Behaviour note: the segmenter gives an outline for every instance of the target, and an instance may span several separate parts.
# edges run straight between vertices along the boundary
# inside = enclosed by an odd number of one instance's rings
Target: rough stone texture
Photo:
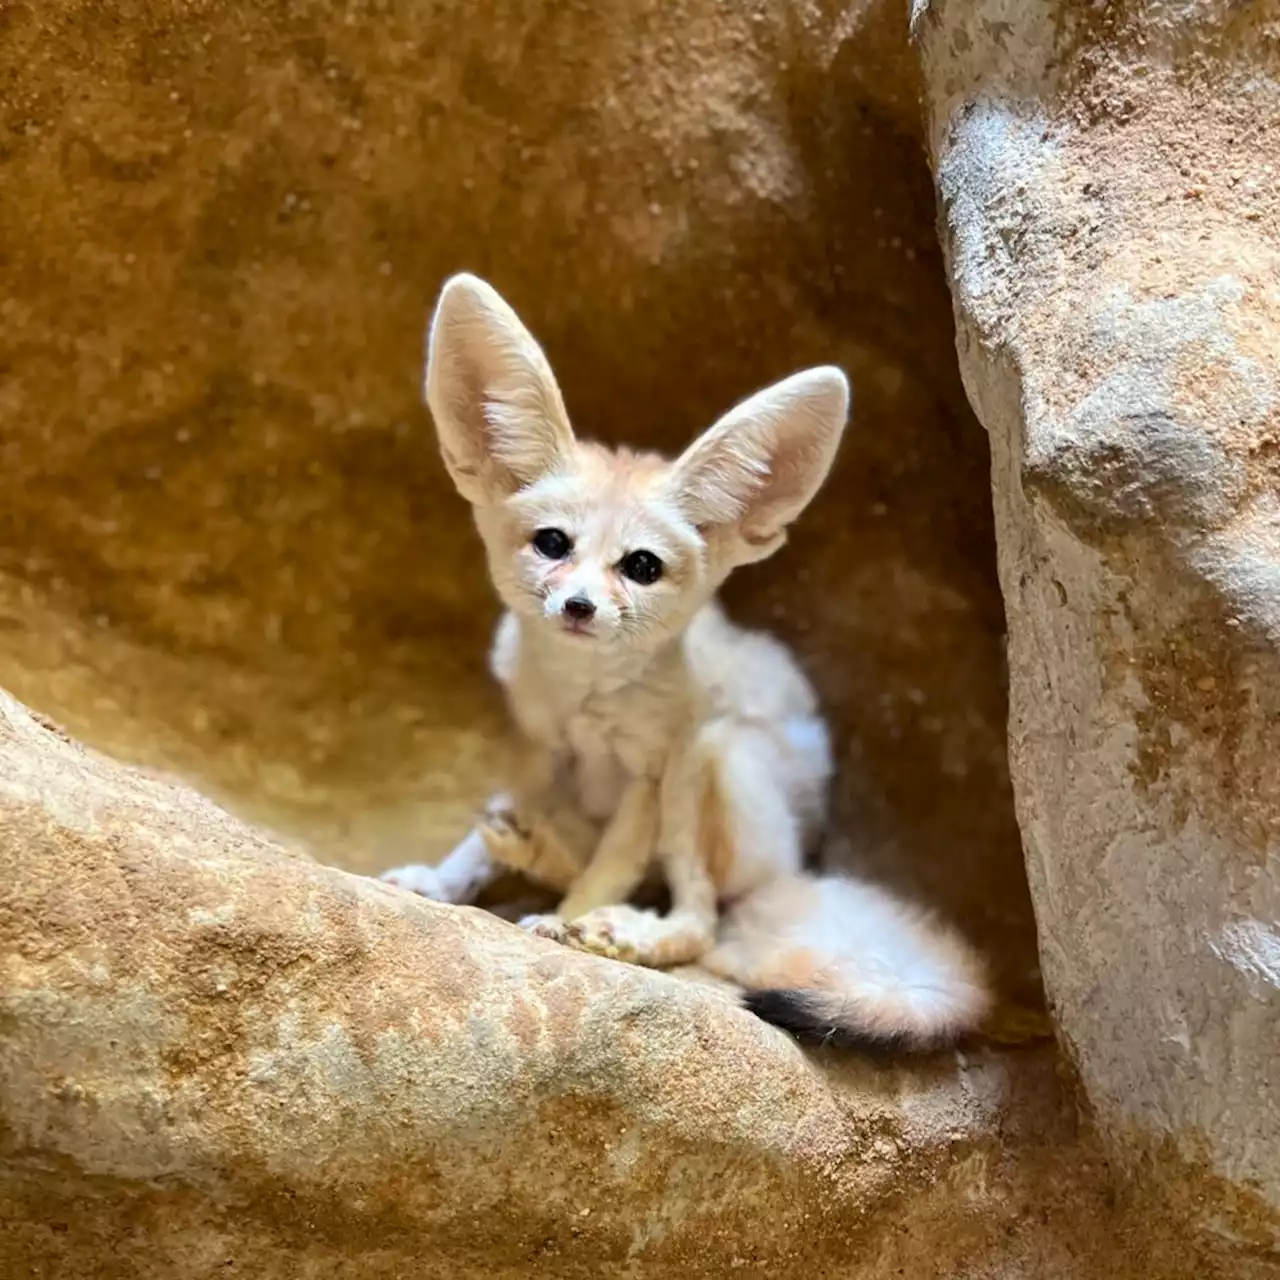
[[[559,1280],[666,1277],[999,1277],[1003,1280],[1201,1279],[1217,1273],[1167,1239],[1171,1210],[1115,1197],[1100,1160],[1078,1138],[1048,1051],[972,1050],[913,1068],[801,1053],[787,1037],[733,1006],[719,989],[565,951],[476,910],[442,908],[278,848],[192,792],[104,761],[0,695],[0,1275],[56,1278],[416,1280],[551,1276]]]
[[[829,489],[786,553],[733,584],[733,609],[796,640],[838,726],[842,756],[837,856],[910,881],[993,945],[1013,986],[1036,991],[1034,933],[1007,775],[1001,597],[994,573],[985,443],[963,396],[919,123],[918,78],[901,0],[845,7],[783,1],[611,0],[593,4],[199,0],[6,2],[0,15],[0,366],[0,684],[114,755],[179,772],[247,817],[300,836],[344,866],[370,869],[442,852],[458,837],[498,771],[500,710],[483,662],[495,610],[475,535],[442,470],[419,398],[426,312],[445,274],[465,266],[491,277],[543,338],[585,432],[674,447],[763,381],[812,362],[842,362],[856,382],[855,424]]]
[[[1149,1180],[1182,1185],[1189,1217],[1246,1261],[1280,1269],[1280,707],[1280,185],[1280,9],[1273,3],[1060,3],[947,0],[916,4],[915,34],[924,55],[935,157],[967,389],[991,437],[1001,580],[1009,614],[1013,769],[1050,998],[1092,1109],[1113,1148]]]
[[[683,1275],[1179,1279],[1276,1275],[1276,771],[1261,740],[1277,713],[1275,50],[1273,4],[914,0],[921,83],[900,0],[461,5],[307,0],[45,0],[0,7],[0,682],[113,754],[185,774],[231,805],[355,869],[443,850],[500,765],[499,709],[482,664],[493,608],[474,536],[440,469],[417,401],[422,323],[442,276],[464,266],[492,277],[544,338],[580,425],[603,437],[672,446],[764,380],[815,360],[843,362],[856,384],[855,424],[832,484],[786,554],[734,585],[732,607],[795,640],[833,713],[843,747],[833,856],[912,883],[985,942],[1012,993],[1035,991],[1034,935],[1006,774],[1000,596],[993,573],[986,448],[960,386],[916,98],[926,85],[966,382],[993,441],[1002,582],[1011,612],[1018,799],[1060,1025],[1111,1148],[1146,1176],[1117,1183],[1073,1126],[1051,1055],[978,1053],[912,1070],[806,1057],[708,990],[539,946],[480,913],[437,910],[275,846],[183,789],[106,764],[3,703],[0,747],[0,1272],[53,1277]]]
[[[445,479],[420,403],[421,330],[443,276],[464,266],[493,278],[544,340],[585,432],[674,447],[753,387],[810,362],[840,361],[857,384],[856,424],[831,485],[787,553],[733,585],[732,609],[795,640],[834,715],[842,757],[833,856],[912,883],[986,944],[1012,994],[1037,995],[1034,931],[1006,771],[1001,604],[993,565],[984,440],[963,396],[918,116],[918,79],[900,0],[857,5],[631,0],[587,4],[196,0],[31,0],[0,11],[0,684],[112,755],[184,775],[232,808],[355,870],[441,853],[460,833],[500,766],[500,708],[483,663],[495,609],[469,518]],[[97,766],[25,729],[8,745],[0,869],[6,1019],[0,1029],[0,1273],[84,1277],[596,1275],[673,1274],[791,1274],[856,1262],[868,1277],[999,1255],[1069,1275],[1072,1218],[1105,1195],[1084,1153],[1035,1173],[1072,1134],[1045,1055],[898,1074],[847,1062],[819,1075],[784,1040],[673,981],[538,951],[493,920],[397,901],[375,886],[277,854],[186,794]],[[1033,1187],[1065,1213],[1066,1231],[1027,1235]]]

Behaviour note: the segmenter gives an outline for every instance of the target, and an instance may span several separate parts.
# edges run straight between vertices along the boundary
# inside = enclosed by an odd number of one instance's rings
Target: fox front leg
[[[521,925],[540,936],[563,942],[570,940],[570,927],[580,918],[601,907],[625,902],[641,884],[650,866],[657,838],[659,818],[659,787],[656,781],[641,777],[628,785],[588,864],[572,882],[555,915],[527,917]]]
[[[659,795],[655,796],[654,845],[671,893],[671,909],[665,916],[620,902],[601,906],[569,922],[566,941],[577,949],[647,967],[664,968],[695,962],[713,946],[717,919],[717,892],[707,860],[711,850],[700,847],[699,835],[722,824],[718,797],[722,794],[722,761],[712,742],[700,742],[673,762]],[[732,843],[731,833],[725,829],[723,839]],[[708,778],[717,780],[708,788]]]

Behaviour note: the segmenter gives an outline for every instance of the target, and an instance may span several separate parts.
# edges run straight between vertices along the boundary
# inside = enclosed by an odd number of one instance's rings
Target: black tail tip
[[[763,1021],[787,1031],[803,1042],[860,1051],[880,1055],[913,1050],[918,1052],[921,1047],[904,1034],[857,1026],[854,1019],[838,1021],[832,1019],[830,1012],[830,997],[803,990],[773,988],[748,991],[743,996],[743,1006]]]

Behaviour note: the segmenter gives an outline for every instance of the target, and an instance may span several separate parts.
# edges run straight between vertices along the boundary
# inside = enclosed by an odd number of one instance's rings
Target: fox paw
[[[519,926],[536,937],[564,944],[569,942],[569,926],[558,916],[550,914],[536,914],[523,917],[519,922]]]
[[[626,963],[645,964],[652,948],[654,931],[661,919],[653,913],[626,905],[613,905],[596,909],[568,923],[565,929],[567,944],[577,950]]]
[[[529,870],[535,861],[535,849],[532,833],[520,820],[514,809],[500,804],[493,804],[486,809],[478,825],[477,829],[493,859],[511,870],[520,871]]]
[[[626,962],[635,962],[640,952],[633,935],[637,932],[633,924],[629,925],[626,913],[642,916],[646,914],[627,907],[602,907],[570,922],[559,916],[547,914],[526,916],[519,922],[521,927],[535,936],[558,943],[586,953]]]
[[[449,900],[436,867],[422,864],[411,864],[382,872],[379,877],[381,881],[437,902],[448,902]]]

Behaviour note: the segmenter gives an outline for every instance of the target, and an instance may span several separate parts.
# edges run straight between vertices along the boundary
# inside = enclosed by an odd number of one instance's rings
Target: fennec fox
[[[844,429],[849,403],[848,381],[838,368],[817,368],[788,377],[735,407],[675,460],[578,441],[544,353],[510,307],[482,280],[461,274],[446,282],[430,329],[425,389],[447,470],[474,512],[494,584],[505,606],[490,658],[523,741],[511,792],[493,798],[482,822],[438,867],[408,866],[384,874],[390,882],[443,901],[467,902],[506,865],[565,892],[557,915],[526,918],[524,927],[578,948],[653,967],[698,962],[743,988],[749,1009],[803,1036],[923,1050],[945,1044],[976,1025],[989,1004],[982,966],[960,937],[881,889],[850,879],[809,877],[802,872],[806,841],[822,822],[831,762],[827,733],[809,683],[781,642],[734,626],[713,599],[732,569],[771,555],[825,479]],[[626,904],[655,860],[665,874],[673,904],[665,917]]]

